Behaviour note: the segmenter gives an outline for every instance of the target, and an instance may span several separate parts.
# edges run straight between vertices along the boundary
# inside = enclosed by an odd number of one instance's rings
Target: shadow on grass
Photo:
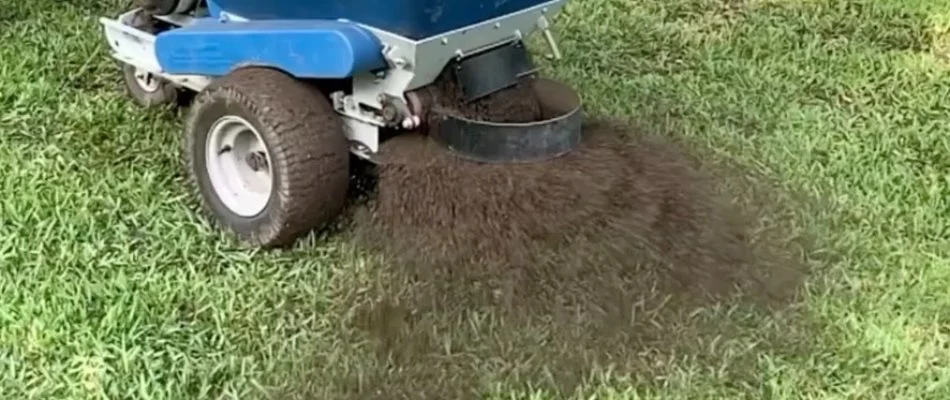
[[[422,140],[409,137],[388,147],[392,156],[380,171],[380,192],[353,213],[353,228],[347,233],[355,246],[372,254],[374,260],[337,278],[338,347],[317,352],[305,367],[297,366],[278,398],[445,399],[481,398],[497,385],[517,389],[534,388],[570,395],[604,372],[630,376],[647,385],[690,365],[722,370],[730,383],[752,385],[760,353],[801,352],[807,340],[798,309],[809,243],[774,190],[742,169],[723,167],[671,140],[616,121],[596,121],[588,126],[586,147],[558,161],[540,165],[508,166],[476,166],[447,157]]]

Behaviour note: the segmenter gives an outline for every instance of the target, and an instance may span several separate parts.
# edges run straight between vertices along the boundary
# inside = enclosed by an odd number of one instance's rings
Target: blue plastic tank
[[[548,2],[549,0],[213,0],[223,10],[250,19],[335,19],[344,18],[417,40],[436,35],[489,19],[498,17]]]

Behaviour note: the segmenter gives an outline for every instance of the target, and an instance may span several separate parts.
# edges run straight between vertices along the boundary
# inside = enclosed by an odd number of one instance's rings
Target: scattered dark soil
[[[382,261],[355,272],[341,294],[348,327],[371,346],[373,356],[349,365],[340,386],[329,385],[331,377],[310,378],[306,394],[321,393],[317,398],[398,399],[480,399],[491,381],[546,388],[568,394],[603,367],[649,381],[670,372],[671,360],[686,355],[719,366],[726,358],[737,381],[750,369],[756,353],[743,348],[744,357],[725,356],[744,325],[763,317],[757,306],[789,305],[799,292],[804,265],[792,231],[773,227],[770,233],[760,225],[762,209],[740,208],[735,189],[742,176],[725,185],[710,166],[667,139],[616,121],[597,120],[586,124],[583,148],[552,161],[530,164],[482,165],[455,157],[422,135],[402,135],[385,143],[376,196],[353,214],[353,246],[382,256]],[[792,328],[780,328],[781,348],[791,351],[798,342]],[[740,324],[732,314],[744,309]],[[321,363],[340,363],[339,359],[325,359]],[[733,304],[717,311],[715,304]]]
[[[407,268],[420,268],[412,273],[417,277],[447,274],[467,282],[488,278],[479,290],[495,299],[522,300],[555,294],[535,284],[562,274],[564,278],[578,274],[572,268],[590,269],[594,259],[617,269],[598,273],[640,272],[648,264],[658,270],[649,272],[664,275],[665,289],[686,292],[696,299],[721,297],[751,283],[748,268],[759,262],[750,243],[750,220],[717,193],[714,178],[700,170],[695,160],[659,137],[640,135],[630,138],[629,126],[596,122],[587,126],[584,147],[551,162],[518,165],[476,164],[454,157],[424,136],[405,135],[388,142],[370,220],[360,223],[369,239],[359,245],[384,252],[389,262]],[[552,249],[568,249],[578,265],[551,253]],[[768,289],[761,295],[770,297],[783,295]],[[439,279],[433,285],[451,281]],[[589,247],[576,247],[587,242]]]

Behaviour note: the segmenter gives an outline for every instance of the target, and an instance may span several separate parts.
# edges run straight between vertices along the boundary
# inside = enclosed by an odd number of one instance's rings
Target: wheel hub
[[[269,203],[273,186],[273,175],[269,162],[270,156],[265,143],[261,136],[249,122],[237,116],[226,116],[221,118],[212,125],[207,138],[206,153],[206,161],[208,177],[214,191],[223,204],[231,211],[243,217],[252,217],[261,213]]]
[[[265,168],[268,168],[268,163],[267,156],[264,152],[257,151],[247,155],[246,160],[245,160],[247,164],[252,170],[256,172],[260,171]]]
[[[148,72],[139,69],[135,69],[134,74],[136,82],[141,89],[146,92],[151,93],[157,92],[160,88],[160,83],[158,79],[152,74]]]

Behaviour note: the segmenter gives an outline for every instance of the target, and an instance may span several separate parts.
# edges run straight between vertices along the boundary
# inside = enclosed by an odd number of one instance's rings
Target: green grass
[[[666,123],[718,152],[774,178],[785,188],[824,200],[820,206],[802,204],[799,223],[818,233],[820,246],[835,257],[820,257],[806,286],[809,324],[815,327],[807,352],[760,352],[749,380],[729,381],[716,369],[684,357],[662,381],[611,379],[591,382],[584,395],[615,399],[777,398],[944,399],[950,397],[950,107],[950,75],[945,64],[950,2],[935,0],[575,0],[556,23],[564,58],[552,73],[582,88],[590,111]],[[96,18],[122,11],[117,0],[84,7],[53,0],[8,3],[0,7],[0,305],[0,399],[257,398],[265,385],[282,384],[282,371],[306,364],[309,353],[331,354],[339,347],[333,294],[340,284],[335,273],[358,265],[337,238],[311,237],[289,252],[253,253],[239,248],[194,216],[192,201],[183,189],[178,153],[180,125],[174,114],[140,111],[119,92],[116,65],[109,60]],[[753,344],[755,330],[741,344]]]

